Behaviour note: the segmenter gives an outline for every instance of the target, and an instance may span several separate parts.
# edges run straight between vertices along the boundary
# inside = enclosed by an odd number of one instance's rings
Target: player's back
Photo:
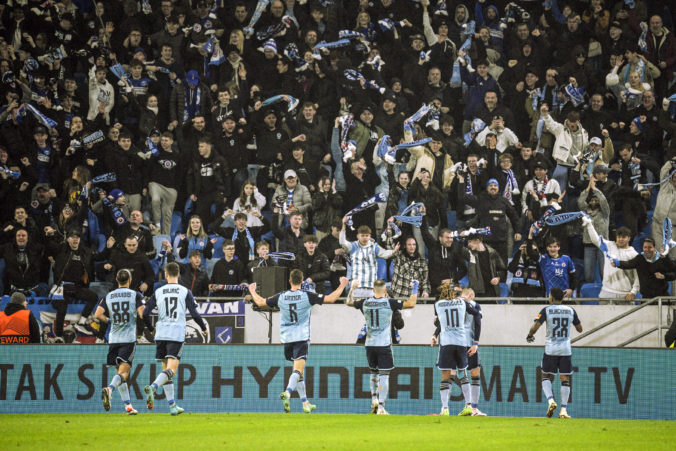
[[[450,300],[440,300],[435,303],[435,310],[440,323],[441,330],[440,343],[443,346],[450,345],[467,346],[467,340],[465,326],[466,302],[461,298]]]
[[[471,347],[474,341],[474,334],[475,316],[466,311],[464,324],[465,328],[466,340],[467,340],[466,345],[467,347]],[[481,311],[481,307],[476,301],[472,300],[466,301],[477,310]],[[480,312],[479,315],[483,315]]]
[[[186,321],[186,314],[187,296],[193,297],[190,290],[178,284],[166,284],[155,291],[154,296],[157,309],[158,317],[156,328],[155,340],[177,341],[181,342],[185,341]]]
[[[280,310],[280,341],[283,343],[289,343],[299,341],[305,341],[310,339],[310,318],[312,306],[307,292],[300,290],[294,291],[287,291],[280,293],[277,304]]]
[[[141,294],[128,288],[118,288],[107,294],[104,300],[110,321],[109,343],[132,343],[136,341],[136,312],[141,302]]]
[[[572,326],[578,322],[577,316],[575,310],[569,306],[558,304],[546,306],[543,310],[546,316],[547,328],[545,353],[549,355],[563,355],[561,356],[571,355],[571,351],[570,334]]]
[[[388,298],[375,298],[371,297],[363,301],[362,310],[366,321],[367,333],[365,344],[367,346],[387,346],[391,345],[391,322],[393,311],[391,303],[392,300]]]

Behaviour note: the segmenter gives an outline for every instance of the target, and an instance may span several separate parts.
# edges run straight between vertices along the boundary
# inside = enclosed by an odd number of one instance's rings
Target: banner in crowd
[[[0,413],[101,412],[100,389],[109,383],[115,369],[105,367],[107,345],[24,345],[0,347]],[[573,417],[676,420],[676,392],[660,382],[676,370],[676,362],[670,350],[646,349],[574,348],[572,388],[568,411]],[[243,345],[221,346],[186,345],[178,372],[174,378],[177,402],[189,412],[282,412],[279,392],[285,388],[292,366],[283,360],[283,347],[279,345]],[[485,347],[479,348],[482,367],[480,409],[492,416],[544,416],[546,404],[541,388],[539,367],[543,351],[541,347]],[[357,345],[312,345],[305,377],[307,392],[320,413],[367,413],[370,408],[369,377],[364,348]],[[437,414],[440,410],[439,392],[440,372],[435,366],[437,348],[410,345],[394,347],[395,368],[390,375],[390,394],[386,407],[392,414]],[[148,414],[143,401],[143,387],[153,381],[162,367],[154,358],[155,346],[138,345],[129,383],[132,402],[141,414]],[[452,390],[451,410],[460,412],[463,405],[460,389],[455,385]],[[154,413],[167,414],[168,409],[160,393]],[[123,412],[118,393],[113,393],[113,412]],[[292,412],[301,411],[300,401],[295,394],[291,402]],[[555,400],[560,400],[558,377],[554,384]]]
[[[216,302],[205,302],[197,303],[197,310],[210,327],[206,336],[194,320],[188,316],[186,326],[186,343],[195,344],[203,344],[210,343],[221,344],[244,343],[245,319],[245,304],[243,300],[239,301],[222,303]],[[91,344],[95,342],[98,323],[92,322],[85,326],[88,334],[76,329],[72,326],[78,322],[84,302],[68,304],[64,325],[64,337],[69,341],[75,341],[82,344]],[[56,311],[50,303],[55,302],[64,302],[59,300],[53,301],[47,298],[29,298],[29,308],[38,321],[42,330],[43,343],[47,337],[53,336],[53,326],[56,316]],[[3,296],[0,300],[0,311],[4,310],[9,300],[9,296]]]

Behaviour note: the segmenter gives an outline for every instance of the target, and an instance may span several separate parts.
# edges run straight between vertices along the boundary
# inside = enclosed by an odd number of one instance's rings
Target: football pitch
[[[371,415],[285,414],[185,414],[175,417],[165,414],[145,414],[139,408],[139,415],[130,417],[120,413],[94,414],[24,414],[0,415],[0,423],[5,431],[2,443],[2,449],[165,449],[187,449],[192,450],[234,448],[238,449],[401,449],[414,450],[451,448],[482,449],[647,449],[652,450],[673,449],[676,437],[676,421],[582,419],[482,417],[449,417],[398,415],[382,416]]]

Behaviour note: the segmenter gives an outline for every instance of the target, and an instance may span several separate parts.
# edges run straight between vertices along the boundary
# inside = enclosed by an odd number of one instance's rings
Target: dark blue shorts
[[[546,352],[543,356],[541,368],[543,373],[552,374],[556,374],[557,372],[562,375],[568,375],[572,374],[572,360],[571,356],[559,356],[547,355]]]
[[[440,346],[437,365],[440,370],[462,370],[468,367],[467,347],[455,345],[446,345]]]
[[[156,341],[156,360],[164,360],[168,358],[174,358],[180,361],[183,349],[184,342],[170,341]]]
[[[284,349],[285,359],[289,361],[293,361],[302,359],[307,360],[307,357],[309,349],[309,341],[297,341],[299,342],[284,343]]]
[[[135,356],[136,344],[135,342],[131,343],[118,343],[110,344],[108,353],[107,358],[107,366],[117,366],[122,363],[127,363],[131,365]]]
[[[369,369],[373,372],[377,370],[391,370],[394,368],[393,357],[391,346],[365,346]]]
[[[480,363],[479,352],[477,348],[477,352],[473,355],[468,357],[468,368],[470,371],[480,367]]]

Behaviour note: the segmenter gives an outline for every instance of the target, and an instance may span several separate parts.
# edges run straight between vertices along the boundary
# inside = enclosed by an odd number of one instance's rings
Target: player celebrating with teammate
[[[159,387],[162,385],[168,401],[171,415],[179,415],[185,411],[175,403],[172,377],[176,374],[181,357],[186,333],[186,307],[194,320],[198,323],[206,335],[208,331],[207,326],[196,309],[195,301],[191,291],[178,283],[180,268],[177,263],[171,262],[165,266],[164,273],[167,284],[157,289],[146,304],[144,319],[147,328],[152,332],[153,328],[149,315],[156,306],[158,316],[155,335],[156,349],[156,360],[162,361],[162,371],[151,385],[145,387],[146,403],[149,410],[154,409],[154,396]]]
[[[570,393],[570,380],[572,373],[572,367],[570,335],[571,326],[574,325],[578,332],[582,332],[582,326],[575,311],[572,307],[561,304],[565,293],[560,289],[555,287],[550,290],[549,299],[550,305],[542,309],[538,315],[526,339],[529,344],[535,340],[534,335],[542,324],[547,321],[545,350],[541,365],[543,374],[542,387],[549,403],[546,416],[551,418],[557,406],[553,396],[552,384],[554,379],[554,375],[558,372],[561,380],[561,407],[558,418],[570,418],[567,412],[567,404]]]
[[[451,390],[451,378],[457,374],[466,403],[464,408],[458,416],[467,416],[472,414],[471,403],[471,387],[467,376],[468,358],[467,336],[465,329],[465,317],[466,313],[476,316],[480,315],[480,310],[468,303],[474,299],[475,292],[470,288],[463,288],[460,297],[452,299],[450,285],[446,285],[440,292],[439,300],[435,304],[435,312],[439,325],[440,338],[438,340],[440,345],[437,364],[441,372],[440,392],[442,405],[441,416],[449,416],[448,402]],[[432,342],[433,346],[437,340],[435,337]]]
[[[124,403],[127,414],[134,415],[138,413],[132,406],[127,383],[136,348],[136,314],[141,315],[144,309],[142,294],[129,288],[132,277],[130,270],[122,269],[116,273],[116,279],[119,288],[112,291],[101,300],[95,313],[97,319],[110,324],[109,339],[109,351],[107,357],[107,366],[117,366],[117,371],[109,385],[102,389],[103,408],[108,412],[111,407],[111,394],[117,388]]]
[[[267,306],[271,308],[278,307],[281,313],[280,324],[280,340],[284,345],[285,358],[293,363],[293,371],[289,379],[286,390],[280,394],[285,412],[290,412],[290,397],[295,389],[302,401],[304,413],[309,413],[317,407],[307,399],[303,374],[309,348],[310,332],[310,316],[313,305],[332,303],[336,301],[348,283],[348,278],[341,277],[339,287],[327,296],[301,290],[301,285],[304,279],[302,271],[295,269],[291,271],[289,281],[292,289],[277,294],[267,299],[262,297],[256,293],[256,283],[250,284],[248,288],[254,303],[260,307]]]
[[[355,289],[359,286],[359,280],[353,280],[346,305],[355,307],[364,314],[367,330],[365,345],[367,359],[371,375],[372,412],[382,416],[388,414],[384,407],[389,387],[389,374],[394,368],[393,356],[391,347],[392,343],[391,321],[393,312],[402,309],[412,308],[416,305],[419,281],[413,280],[411,284],[411,296],[404,302],[388,297],[384,280],[377,279],[374,284],[374,296],[363,300],[355,301],[353,297]]]

